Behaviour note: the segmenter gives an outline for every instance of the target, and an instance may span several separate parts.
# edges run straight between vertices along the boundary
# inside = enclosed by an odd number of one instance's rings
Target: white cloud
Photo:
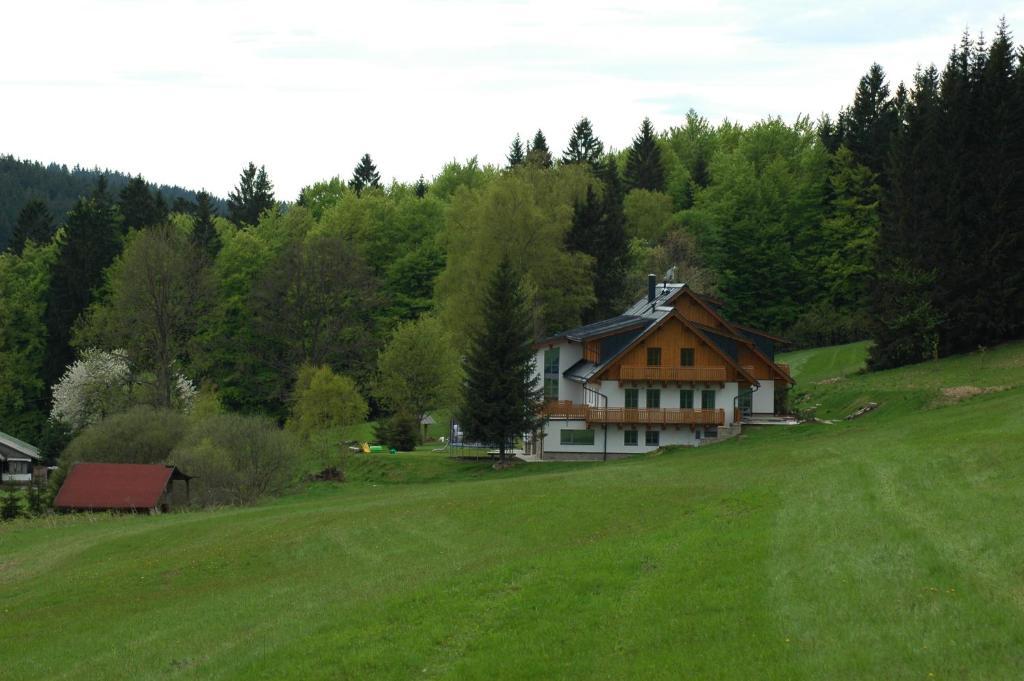
[[[917,63],[942,62],[965,26],[991,33],[1001,13],[995,6],[930,3],[866,3],[851,9],[849,3],[657,2],[638,5],[595,2],[313,2],[140,2],[84,0],[75,2],[15,3],[5,9],[6,37],[0,47],[0,152],[41,160],[104,166],[143,174],[151,180],[206,188],[224,196],[247,160],[266,164],[282,198],[293,198],[303,184],[339,173],[346,178],[362,153],[371,152],[384,176],[408,181],[438,172],[444,161],[478,154],[483,162],[501,162],[511,136],[543,127],[553,147],[562,147],[573,121],[588,114],[607,145],[624,147],[645,114],[661,127],[676,123],[691,105],[714,121],[726,117],[746,123],[764,116],[831,113],[850,100],[857,80],[873,60],[883,64],[894,80],[908,79]],[[1007,13],[1011,26],[1024,24],[1024,12]]]

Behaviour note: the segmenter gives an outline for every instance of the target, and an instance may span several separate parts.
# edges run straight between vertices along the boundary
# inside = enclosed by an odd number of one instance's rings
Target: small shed
[[[173,466],[152,464],[75,463],[70,470],[54,501],[55,509],[62,510],[123,511],[158,513],[168,511],[174,503],[174,483],[179,480],[185,482],[185,498],[187,502],[191,477]]]
[[[0,432],[0,483],[11,483],[28,484],[32,482],[34,469],[40,461],[39,449],[33,446],[5,433]]]
[[[434,425],[436,422],[434,418],[429,414],[427,414],[421,418],[420,422],[422,434],[422,440],[426,441],[428,437],[429,426]]]

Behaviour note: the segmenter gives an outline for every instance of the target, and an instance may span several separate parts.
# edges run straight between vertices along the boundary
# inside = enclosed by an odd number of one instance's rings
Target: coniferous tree
[[[415,184],[413,189],[415,194],[418,198],[424,198],[426,195],[429,189],[428,185],[425,181],[424,176],[421,174],[419,178]]]
[[[630,254],[623,204],[624,192],[615,157],[609,154],[598,175],[604,186],[600,231],[595,252],[595,266],[594,287],[596,303],[593,309],[588,313],[591,321],[607,318],[619,313],[627,296],[627,276]]]
[[[3,493],[2,501],[0,501],[0,520],[12,520],[17,518],[22,514],[18,491],[17,493],[14,488],[8,488]]]
[[[212,261],[218,253],[221,247],[221,241],[213,221],[217,214],[212,195],[203,190],[197,194],[193,227],[191,235],[191,241],[198,251],[204,254]]]
[[[645,118],[638,134],[634,139],[628,153],[625,174],[626,188],[631,189],[644,189],[650,191],[665,191],[665,173],[654,129],[649,118]]]
[[[381,188],[380,176],[378,171],[372,160],[371,156],[368,153],[363,155],[353,172],[353,176],[348,185],[359,195],[364,188]]]
[[[459,421],[467,438],[498,447],[501,465],[506,465],[514,439],[535,429],[539,423],[538,414],[543,394],[535,375],[531,317],[519,278],[506,254],[491,276],[484,292],[482,303],[484,313],[482,326],[473,333],[466,363],[466,375]]]
[[[47,330],[47,346],[43,372],[46,385],[55,384],[74,357],[71,348],[72,330],[78,318],[94,299],[94,293],[103,282],[103,271],[113,262],[120,250],[123,231],[119,212],[106,192],[106,184],[101,182],[91,198],[81,198],[70,213],[60,236],[61,249],[53,268],[45,315]]]
[[[162,196],[157,190],[151,191],[148,184],[140,175],[129,180],[127,185],[119,191],[118,204],[123,220],[123,225],[126,230],[148,227],[161,223],[166,220],[168,211]]]
[[[592,125],[587,117],[583,117],[574,127],[566,149],[563,153],[562,162],[567,164],[580,163],[588,164],[593,170],[598,171],[600,160],[603,153],[604,145],[593,133]]]
[[[553,166],[552,156],[548,147],[545,136],[542,131],[538,129],[526,154],[526,162],[544,168],[549,168]]]
[[[894,101],[890,97],[890,92],[883,68],[875,62],[859,83],[852,106],[841,115],[842,142],[852,151],[857,162],[867,167],[879,176],[884,186],[887,155],[892,136],[895,132],[898,124],[897,113]]]
[[[264,165],[257,169],[254,163],[250,162],[240,175],[239,185],[228,195],[228,217],[235,224],[239,226],[252,226],[257,224],[262,213],[276,206],[273,190],[273,186],[268,177]]]
[[[506,157],[510,168],[516,167],[524,163],[526,159],[526,148],[525,150],[518,132],[509,148],[509,152]]]
[[[20,256],[26,243],[30,241],[40,245],[48,242],[54,232],[53,218],[45,203],[38,199],[33,199],[26,203],[19,213],[8,246],[9,250]]]

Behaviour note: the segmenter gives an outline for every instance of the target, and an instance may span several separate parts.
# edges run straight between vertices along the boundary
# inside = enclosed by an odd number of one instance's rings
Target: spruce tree
[[[587,117],[583,117],[575,126],[571,134],[567,148],[563,153],[562,162],[568,164],[588,164],[593,170],[598,171],[600,160],[603,153],[604,145],[593,133],[592,125]]]
[[[542,131],[538,129],[526,154],[526,162],[544,168],[549,168],[553,166],[552,156],[548,147],[545,136]]]
[[[867,167],[878,176],[883,185],[887,182],[885,172],[887,155],[891,140],[898,124],[895,103],[890,97],[890,92],[884,71],[879,64],[874,63],[860,80],[852,106],[842,114],[840,127],[843,137],[842,142],[852,151],[857,162]]]
[[[241,172],[239,183],[229,195],[228,200],[228,218],[235,224],[239,226],[252,226],[257,224],[262,213],[276,206],[273,190],[273,186],[268,177],[264,165],[257,169],[254,163],[250,162],[246,168]]]
[[[506,157],[510,168],[516,167],[524,163],[526,159],[526,152],[518,132],[509,148],[509,152]]]
[[[191,237],[191,241],[198,251],[204,254],[212,261],[218,254],[222,244],[213,220],[217,213],[213,201],[213,197],[203,189],[196,196],[196,201],[194,221]]]
[[[20,256],[27,241],[31,241],[37,244],[43,244],[50,240],[54,230],[53,218],[45,203],[38,199],[32,199],[25,204],[19,213],[8,246],[9,250]]]
[[[359,195],[366,188],[381,188],[380,177],[371,157],[368,153],[363,155],[353,172],[353,176],[348,185]]]
[[[491,276],[482,297],[483,324],[471,335],[459,421],[469,439],[498,447],[501,465],[507,464],[510,446],[516,438],[535,429],[540,424],[538,415],[543,393],[535,375],[534,354],[531,345],[532,316],[518,276],[506,254]]]
[[[625,173],[625,184],[628,189],[644,189],[650,191],[665,191],[665,173],[654,129],[649,118],[645,118],[628,152]]]
[[[21,505],[18,493],[12,488],[8,488],[3,493],[3,498],[0,504],[0,520],[12,520],[17,518],[22,514]]]
[[[70,344],[73,329],[78,318],[94,299],[95,293],[103,283],[104,272],[121,250],[123,229],[119,212],[106,192],[106,182],[100,182],[92,197],[80,199],[69,213],[64,228],[60,233],[61,249],[53,267],[45,316],[48,335],[44,368],[44,379],[47,385],[55,384],[74,357]]]
[[[604,186],[601,222],[595,252],[594,290],[596,299],[594,307],[586,313],[586,321],[595,321],[613,316],[620,312],[627,296],[627,275],[630,253],[623,206],[624,192],[614,155],[609,155],[598,174]]]
[[[140,175],[129,179],[128,183],[119,192],[118,204],[123,220],[125,230],[139,229],[156,225],[162,223],[167,217],[167,206],[159,192],[150,190],[148,183]]]
[[[418,179],[413,188],[415,195],[419,198],[424,198],[427,193],[429,189],[428,185],[425,181],[424,176],[421,174]]]

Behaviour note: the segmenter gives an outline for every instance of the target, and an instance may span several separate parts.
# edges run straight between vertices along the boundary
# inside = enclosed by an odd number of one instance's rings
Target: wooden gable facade
[[[595,376],[595,380],[714,383],[737,382],[748,385],[754,379],[740,364],[734,361],[704,335],[697,327],[677,311],[666,316],[635,341]],[[684,363],[684,350],[692,352],[692,363]]]

